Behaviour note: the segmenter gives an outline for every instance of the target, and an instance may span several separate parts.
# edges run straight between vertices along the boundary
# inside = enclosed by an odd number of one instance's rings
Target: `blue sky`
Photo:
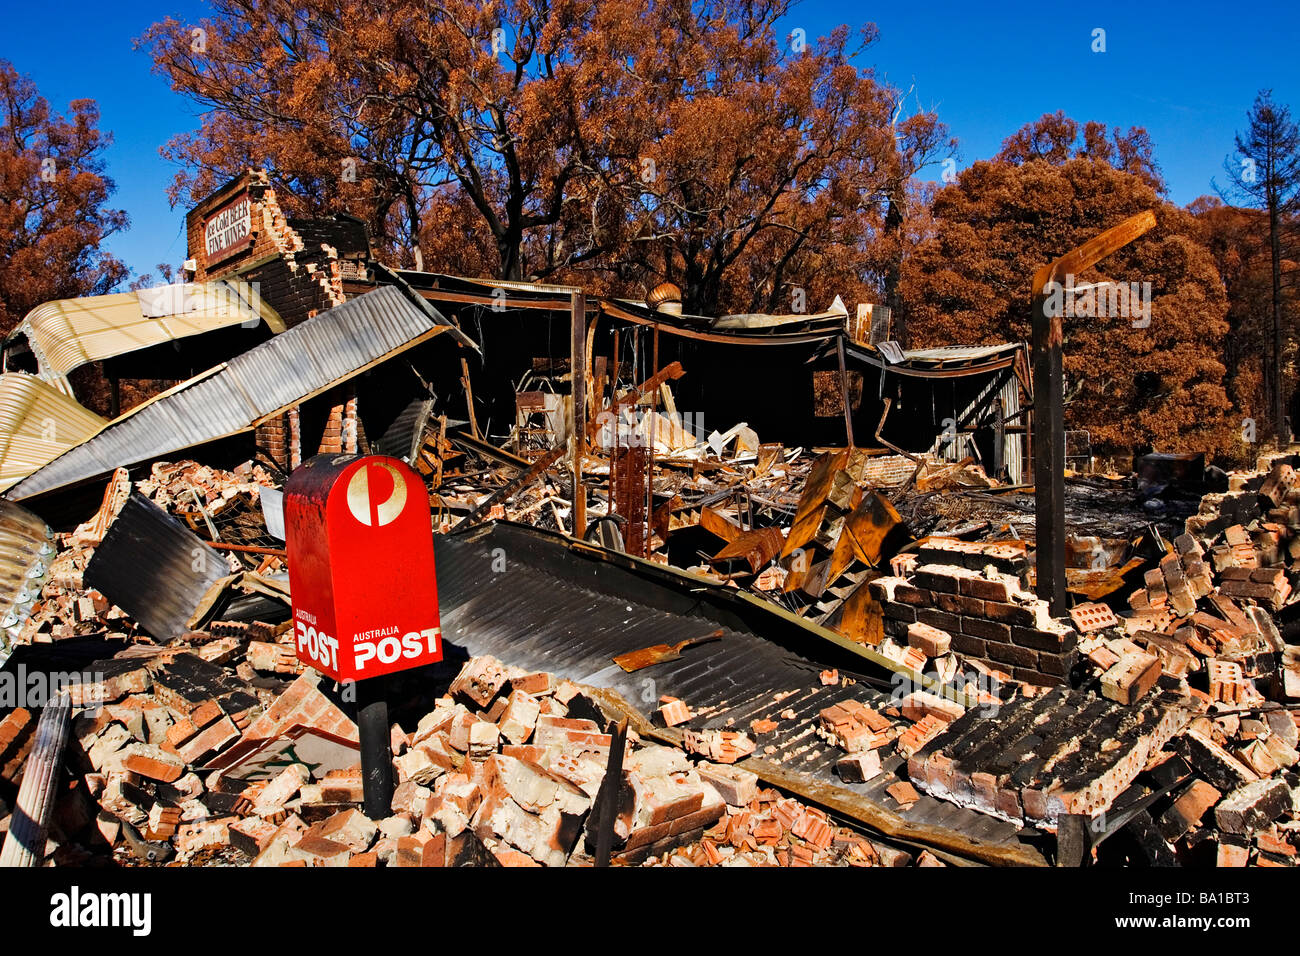
[[[935,109],[959,139],[960,167],[993,154],[1007,135],[1046,112],[1062,109],[1075,120],[1147,127],[1174,201],[1182,205],[1207,192],[1258,89],[1269,87],[1300,116],[1300,16],[1294,3],[1169,3],[1159,2],[1095,3],[1085,10],[1068,4],[937,2],[862,5],[824,0],[804,0],[786,24],[815,38],[839,23],[876,22],[882,36],[861,63],[903,90],[914,84],[921,105]],[[175,171],[157,152],[172,135],[198,126],[195,110],[152,73],[149,57],[132,49],[132,40],[165,15],[196,21],[207,10],[202,0],[118,0],[114,3],[62,0],[59,4],[10,3],[4,11],[0,56],[33,78],[53,107],[61,112],[73,98],[92,97],[101,105],[101,126],[115,134],[107,163],[119,187],[113,202],[131,215],[132,229],[109,240],[108,247],[138,273],[184,259],[183,209],[170,209],[164,190]],[[1093,30],[1105,29],[1106,52],[1092,53]]]

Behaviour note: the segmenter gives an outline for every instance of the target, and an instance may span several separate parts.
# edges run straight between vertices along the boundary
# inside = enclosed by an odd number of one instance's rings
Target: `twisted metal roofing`
[[[5,490],[73,447],[84,442],[97,433],[107,424],[107,420],[87,410],[72,398],[37,377],[19,372],[0,374],[0,492]]]
[[[38,376],[48,381],[64,382],[66,374],[83,364],[106,359],[169,341],[239,324],[264,322],[275,332],[283,332],[285,327],[278,313],[258,297],[247,283],[237,282],[175,284],[127,293],[48,301],[30,311],[9,338],[23,333],[38,361]]]
[[[490,654],[507,663],[614,690],[645,715],[653,712],[664,693],[687,701],[694,715],[684,727],[749,731],[750,720],[770,717],[780,727],[756,738],[760,751],[739,764],[784,787],[876,826],[893,836],[947,848],[963,856],[1023,864],[1041,862],[1010,823],[924,795],[904,811],[884,790],[906,776],[903,758],[893,754],[883,760],[884,773],[865,784],[845,784],[833,772],[841,751],[815,735],[813,727],[820,710],[851,697],[877,709],[891,705],[891,682],[864,675],[854,686],[822,686],[818,674],[830,661],[844,663],[811,623],[787,620],[777,609],[729,608],[726,590],[683,575],[632,568],[633,560],[531,528],[495,522],[464,533],[435,536],[441,628],[449,653]],[[680,658],[628,674],[612,661],[616,654],[700,636],[722,627],[722,639],[686,650]],[[662,737],[674,737],[679,729],[660,729]]]
[[[471,347],[476,345],[427,303],[409,296],[397,287],[387,285],[328,310],[264,342],[225,363],[180,384],[123,415],[86,442],[74,447],[8,490],[9,498],[23,499],[109,473],[118,467],[143,462],[251,429],[268,418],[442,332]]]
[[[154,637],[166,641],[186,632],[191,615],[212,586],[231,573],[224,558],[184,525],[138,492],[133,492],[115,518],[87,566],[84,576],[85,586],[99,591],[129,614]]]
[[[49,563],[56,554],[51,530],[38,516],[12,502],[0,498],[0,666],[9,655],[12,640],[17,637],[27,619],[48,575]]]

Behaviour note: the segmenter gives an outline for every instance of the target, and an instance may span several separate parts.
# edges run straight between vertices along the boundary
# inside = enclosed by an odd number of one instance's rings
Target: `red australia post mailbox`
[[[430,512],[424,483],[407,465],[396,459],[382,456],[318,455],[294,471],[286,485],[284,499],[286,541],[298,659],[337,680],[361,680],[442,660],[442,652]]]

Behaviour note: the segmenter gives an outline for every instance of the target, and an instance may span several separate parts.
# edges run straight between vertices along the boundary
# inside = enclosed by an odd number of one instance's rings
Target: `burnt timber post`
[[[587,330],[585,293],[574,290],[570,297],[571,324],[572,432],[572,513],[571,526],[573,535],[580,538],[585,530],[585,518],[586,504],[582,473],[582,460],[585,449],[586,423],[586,336]]]
[[[622,769],[629,721],[626,717],[617,722],[610,720],[606,730],[612,740],[605,774],[595,800],[595,808],[598,812],[595,818],[598,822],[594,866],[599,867],[608,867],[615,833],[615,824],[619,810],[619,796],[623,778]]]
[[[1063,333],[1061,316],[1050,312],[1048,294],[1039,288],[1033,296],[1032,338],[1034,399],[1037,424],[1034,447],[1036,589],[1038,596],[1049,602],[1051,612],[1055,617],[1067,613],[1066,598],[1064,496],[1064,446],[1062,352]]]
[[[1036,593],[1040,599],[1048,601],[1053,617],[1068,614],[1066,583],[1065,513],[1064,504],[1065,431],[1063,417],[1063,309],[1053,307],[1053,292],[1066,277],[1075,275],[1141,236],[1156,225],[1153,211],[1143,211],[1035,271],[1032,289],[1032,332],[1034,407],[1035,412],[1034,453]]]
[[[845,353],[845,333],[841,332],[836,337],[838,365],[841,389],[841,395],[844,408],[847,447],[854,448],[855,444],[852,421],[852,409]]]

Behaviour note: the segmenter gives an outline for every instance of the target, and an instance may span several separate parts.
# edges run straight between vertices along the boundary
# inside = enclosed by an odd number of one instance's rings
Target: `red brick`
[[[179,758],[164,751],[160,748],[141,743],[133,743],[126,748],[122,761],[122,768],[157,781],[168,782],[176,781],[185,771],[185,763]]]
[[[691,711],[687,704],[680,700],[673,700],[666,703],[658,709],[665,726],[672,727],[684,723],[691,719]]]
[[[196,764],[205,756],[218,752],[240,738],[240,732],[229,718],[223,715],[220,719],[212,723],[177,748],[178,755],[188,764]]]
[[[933,658],[943,656],[949,652],[952,637],[946,632],[923,623],[917,622],[908,626],[908,642],[910,646],[923,652],[926,657]]]
[[[670,835],[677,836],[710,826],[722,817],[726,813],[725,804],[717,803],[711,806],[706,806],[696,812],[675,818],[669,822]]]
[[[189,718],[196,728],[201,729],[219,718],[224,713],[215,700],[209,700],[200,704],[189,714]]]
[[[886,788],[886,792],[898,803],[903,806],[907,806],[919,800],[919,794],[911,784],[904,781],[900,781]]]

